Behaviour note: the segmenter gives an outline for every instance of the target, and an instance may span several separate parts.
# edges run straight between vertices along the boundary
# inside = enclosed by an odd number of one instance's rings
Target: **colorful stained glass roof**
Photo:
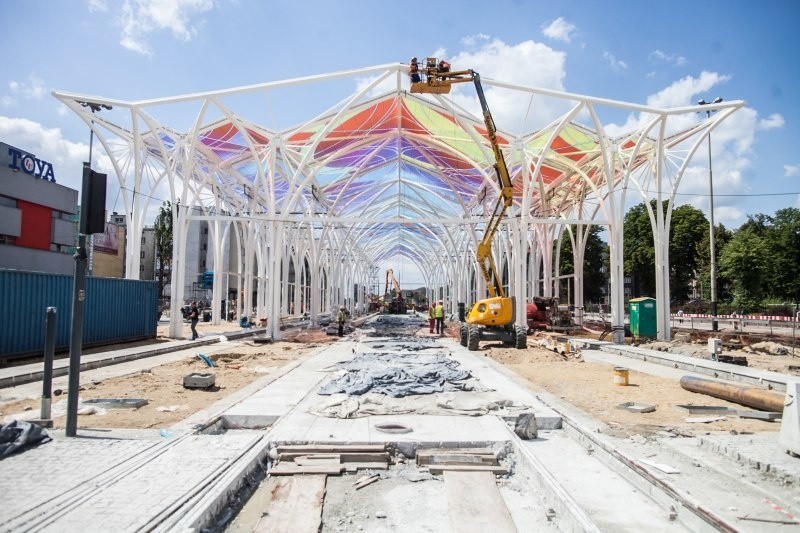
[[[403,65],[386,65],[352,72],[353,76],[366,74],[390,81],[395,77],[394,89],[374,94],[366,90],[347,96],[325,111],[310,116],[299,126],[281,129],[265,127],[252,117],[264,117],[263,100],[237,113],[221,102],[228,96],[255,95],[262,99],[269,93],[319,80],[290,80],[209,93],[137,102],[101,100],[118,108],[129,108],[145,124],[137,129],[120,126],[88,112],[80,104],[86,96],[56,95],[90,123],[100,125],[129,142],[131,153],[139,140],[146,147],[144,166],[149,166],[153,190],[165,175],[178,181],[178,186],[193,190],[193,199],[208,208],[234,215],[280,217],[324,224],[326,219],[350,228],[347,238],[357,238],[367,257],[377,261],[398,253],[414,259],[435,253],[443,246],[455,247],[467,233],[479,233],[499,194],[494,158],[482,116],[473,115],[447,98],[409,93]],[[599,133],[575,121],[561,118],[538,130],[515,135],[501,129],[496,133],[514,185],[514,203],[508,215],[517,216],[524,209],[533,218],[560,217],[591,196],[598,197],[610,190]],[[182,132],[143,117],[151,108],[188,102],[201,105],[194,125]],[[629,169],[648,162],[656,143],[639,130],[610,140],[618,147],[619,158]],[[573,106],[586,105],[587,99],[564,94],[564,101]],[[202,120],[209,108],[215,108],[215,119]],[[576,110],[566,117],[579,116]]]

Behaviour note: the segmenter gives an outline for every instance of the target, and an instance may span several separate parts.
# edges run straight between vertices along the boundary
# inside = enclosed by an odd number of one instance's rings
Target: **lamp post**
[[[714,231],[715,227],[714,220],[713,187],[711,145],[711,136],[709,131],[708,140],[708,156],[709,198],[710,238],[710,279],[711,301],[712,331],[718,331],[717,312],[717,282],[716,261],[715,238]],[[698,101],[698,105],[717,104],[723,101],[722,97],[717,97],[711,102],[707,102],[703,99]],[[707,118],[709,118],[714,111],[712,110],[706,110]]]

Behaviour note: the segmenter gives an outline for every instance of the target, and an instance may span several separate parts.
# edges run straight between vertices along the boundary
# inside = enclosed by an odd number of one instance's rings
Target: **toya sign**
[[[55,178],[52,164],[46,161],[37,158],[34,155],[4,143],[0,143],[0,160],[3,164],[16,171],[21,171],[33,177],[50,181],[55,182]]]

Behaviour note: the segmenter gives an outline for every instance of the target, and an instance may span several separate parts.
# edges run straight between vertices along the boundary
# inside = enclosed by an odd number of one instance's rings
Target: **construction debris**
[[[303,474],[317,474],[338,475],[344,472],[354,472],[360,470],[387,470],[390,459],[384,445],[301,445],[299,446],[277,446],[276,453],[278,463],[270,469],[269,474],[273,476]]]
[[[418,466],[427,467],[429,473],[433,475],[439,475],[446,471],[477,472],[484,471],[499,475],[509,475],[508,467],[499,466],[497,456],[488,448],[465,448],[455,449],[418,449],[416,456]]]
[[[538,428],[536,418],[534,413],[523,413],[518,416],[515,423],[515,433],[521,438],[525,440],[536,439],[538,436]]]
[[[624,409],[636,413],[648,413],[656,411],[656,406],[651,404],[635,402],[625,402],[615,406],[619,409]]]

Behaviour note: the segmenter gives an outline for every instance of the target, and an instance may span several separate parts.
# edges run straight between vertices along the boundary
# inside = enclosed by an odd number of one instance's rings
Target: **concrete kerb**
[[[99,353],[82,356],[80,367],[81,371],[89,370],[120,363],[164,354],[195,347],[215,344],[220,342],[220,337],[224,335],[229,341],[256,335],[258,330],[245,330],[237,332],[209,335],[193,341],[187,340],[177,340],[168,342],[159,347],[151,345]],[[43,380],[44,371],[42,363],[12,367],[0,370],[0,389]],[[55,360],[53,368],[53,377],[59,377],[69,374],[69,358]],[[38,366],[37,371],[31,368]]]
[[[736,365],[674,354],[636,347],[622,345],[606,344],[598,347],[601,351],[684,370],[695,373],[709,375],[713,377],[730,381],[743,383],[781,392],[785,392],[787,379],[785,375],[779,373]]]

